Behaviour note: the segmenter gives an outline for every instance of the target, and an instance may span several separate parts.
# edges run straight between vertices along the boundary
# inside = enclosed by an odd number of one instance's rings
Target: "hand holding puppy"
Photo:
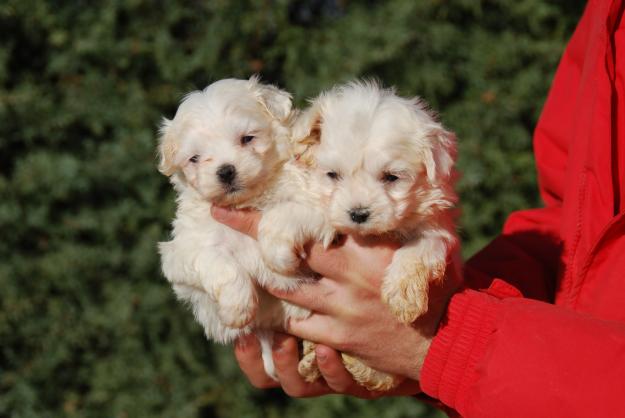
[[[428,313],[419,318],[412,326],[399,323],[381,300],[380,287],[384,271],[393,258],[398,244],[380,239],[356,239],[348,237],[341,245],[324,250],[322,244],[309,245],[307,262],[309,267],[323,276],[318,282],[304,285],[299,289],[289,293],[273,292],[277,295],[315,312],[310,318],[302,320],[290,320],[288,329],[293,335],[321,343],[316,347],[317,361],[324,380],[307,384],[297,373],[297,352],[294,339],[284,337],[275,347],[274,358],[280,383],[286,392],[293,396],[313,396],[329,393],[345,393],[366,398],[377,397],[381,394],[368,391],[354,382],[342,365],[340,355],[331,349],[343,351],[362,359],[375,369],[408,377],[415,380],[408,380],[386,395],[413,394],[418,392],[418,385],[413,381],[418,379],[423,360],[449,298],[460,283],[459,258],[457,252],[447,269],[446,278],[441,285],[430,285]],[[256,343],[253,339],[245,344],[237,344],[235,352],[240,365],[252,383],[258,387],[270,387],[274,385],[264,373]],[[257,232],[259,214],[213,208],[215,219],[255,238]]]

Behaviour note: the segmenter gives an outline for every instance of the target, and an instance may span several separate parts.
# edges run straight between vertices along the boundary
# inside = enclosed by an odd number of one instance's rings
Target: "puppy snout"
[[[228,185],[232,184],[236,177],[237,172],[235,166],[231,164],[223,164],[217,169],[216,173],[218,178],[221,183]]]
[[[367,221],[370,215],[370,213],[368,209],[364,208],[356,208],[352,209],[348,212],[350,217],[352,221],[356,223],[361,224]]]

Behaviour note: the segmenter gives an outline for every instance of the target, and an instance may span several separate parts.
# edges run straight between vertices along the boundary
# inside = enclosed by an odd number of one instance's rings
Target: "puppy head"
[[[195,189],[206,199],[214,203],[227,205],[243,203],[257,194],[284,158],[287,137],[286,122],[291,113],[291,95],[273,86],[260,84],[256,76],[246,80],[225,79],[215,82],[203,90],[190,93],[184,98],[173,120],[163,120],[159,148],[160,159],[159,171],[168,176],[177,174],[178,178]]]
[[[337,230],[345,233],[380,234],[409,229],[425,219],[453,206],[456,200],[452,186],[452,176],[455,154],[455,136],[443,128],[425,108],[419,99],[408,100],[397,96],[392,90],[383,89],[373,82],[353,82],[333,89],[320,95],[298,118],[293,127],[293,140],[306,148],[301,159],[313,168],[315,179],[319,184],[330,221]]]

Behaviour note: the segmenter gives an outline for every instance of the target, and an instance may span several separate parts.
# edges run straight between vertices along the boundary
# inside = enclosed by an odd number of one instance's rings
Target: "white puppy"
[[[374,82],[353,82],[322,93],[297,120],[293,128],[293,139],[300,144],[302,159],[311,167],[315,189],[319,191],[321,203],[332,227],[341,233],[364,235],[389,235],[404,244],[396,252],[382,282],[382,297],[399,321],[410,324],[428,310],[428,288],[431,282],[438,284],[443,280],[450,248],[457,246],[453,211],[457,198],[453,188],[455,151],[455,136],[441,126],[419,98],[407,99],[397,96],[393,90],[381,88]],[[398,383],[396,379],[364,367],[352,358],[344,356],[345,363],[358,381],[371,389],[388,389]]]
[[[256,77],[246,80],[227,79],[215,82],[202,91],[195,91],[185,97],[172,120],[163,120],[159,149],[160,159],[159,170],[170,178],[177,193],[177,211],[173,226],[172,240],[159,244],[164,275],[172,284],[177,297],[189,304],[209,339],[227,344],[243,334],[256,332],[261,342],[267,373],[275,377],[271,357],[272,328],[283,327],[289,317],[307,317],[309,312],[273,298],[261,288],[266,286],[288,290],[297,286],[298,280],[273,273],[263,264],[259,246],[256,241],[215,221],[210,214],[212,204],[268,210],[267,220],[260,225],[263,241],[272,255],[285,268],[285,257],[279,254],[280,246],[272,246],[270,238],[281,234],[288,223],[279,217],[286,212],[279,209],[281,203],[288,204],[295,191],[301,189],[299,176],[288,174],[285,164],[289,157],[289,122],[292,115],[291,95],[272,86],[260,84]],[[287,264],[292,262],[290,253],[286,258]],[[309,233],[321,234],[316,230]]]

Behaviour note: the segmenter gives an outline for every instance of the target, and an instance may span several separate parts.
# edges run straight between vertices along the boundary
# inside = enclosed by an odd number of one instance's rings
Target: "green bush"
[[[277,390],[253,390],[239,372],[230,349],[207,343],[190,313],[176,301],[160,272],[155,243],[167,237],[174,210],[173,191],[155,167],[155,135],[161,115],[172,116],[182,94],[224,77],[246,77],[255,72],[293,92],[299,105],[322,89],[354,77],[375,76],[405,95],[421,95],[439,112],[444,123],[459,135],[462,208],[462,232],[466,256],[474,253],[497,233],[507,213],[518,208],[538,205],[530,137],[561,52],[583,8],[582,0],[394,0],[382,2],[362,0],[184,1],[167,3],[153,0],[66,1],[4,0],[0,5],[0,333],[0,416],[21,417],[257,417],[379,417],[433,416],[438,412],[409,398],[362,401],[338,396],[294,401]]]

